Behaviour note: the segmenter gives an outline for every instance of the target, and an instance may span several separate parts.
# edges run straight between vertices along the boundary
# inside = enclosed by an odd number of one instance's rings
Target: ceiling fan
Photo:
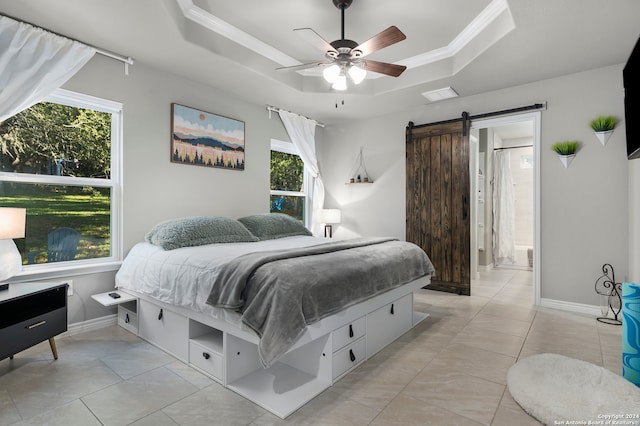
[[[391,26],[363,43],[359,44],[353,40],[345,39],[345,10],[352,4],[353,0],[332,0],[334,5],[341,10],[341,39],[329,43],[311,28],[298,28],[293,31],[298,31],[313,45],[320,49],[325,55],[325,59],[295,66],[279,68],[277,70],[294,71],[318,66],[324,67],[323,76],[332,86],[333,90],[346,90],[347,86],[346,75],[350,77],[355,84],[359,84],[366,76],[367,70],[395,77],[399,77],[406,68],[405,66],[365,59],[366,56],[386,47],[404,40],[407,36],[395,26]]]

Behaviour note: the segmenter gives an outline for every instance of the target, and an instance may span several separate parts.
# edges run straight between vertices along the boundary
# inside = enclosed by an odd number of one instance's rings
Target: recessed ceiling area
[[[130,73],[135,73],[136,65],[153,67],[218,89],[223,92],[256,105],[274,105],[329,124],[368,119],[400,111],[411,111],[431,103],[421,94],[445,87],[453,87],[459,96],[458,101],[444,100],[432,105],[464,101],[465,97],[574,73],[624,63],[639,37],[640,0],[616,0],[614,4],[604,8],[601,0],[406,0],[400,1],[355,0],[345,12],[345,37],[361,43],[390,26],[395,25],[406,35],[406,39],[371,54],[369,59],[408,66],[399,77],[380,76],[370,72],[362,83],[338,94],[323,78],[319,69],[291,72],[276,71],[280,66],[317,60],[323,54],[293,30],[302,27],[311,28],[329,42],[340,38],[341,15],[331,0],[46,0],[0,0],[2,13],[97,47],[134,58]]]
[[[274,73],[275,68],[296,66],[321,58],[320,53],[293,30],[310,26],[328,42],[341,39],[340,11],[327,0],[325,5],[318,1],[311,6],[304,2],[293,3],[283,0],[258,3],[251,14],[237,14],[237,3],[219,0],[176,0],[185,21],[187,40],[191,42],[242,63],[246,61],[250,51],[269,61],[260,64],[253,62],[254,69],[269,75],[302,92],[327,92],[326,85],[278,76],[283,74]],[[379,84],[370,84],[359,93],[376,94],[453,76],[484,51],[515,28],[513,20],[506,0],[477,0],[471,7],[456,11],[454,2],[448,2],[440,12],[452,18],[444,22],[427,22],[423,19],[406,20],[406,16],[397,16],[403,22],[401,30],[410,38],[421,39],[420,43],[399,43],[370,55],[368,59],[384,61],[407,66],[409,75],[399,81],[377,73],[368,73],[368,80],[385,79]],[[424,1],[415,0],[399,3],[395,14],[376,14],[378,9],[363,1],[355,1],[345,12],[345,37],[361,43],[391,25],[397,15],[415,7],[425,8]],[[321,78],[321,67],[298,71],[304,80]],[[200,29],[205,29],[226,39],[228,43],[215,43]],[[255,16],[270,16],[269,25],[255,25]],[[430,26],[430,32],[435,37],[425,38],[421,36],[425,26]],[[280,7],[287,13],[273,14],[273,10]],[[291,16],[295,16],[296,24],[293,28]]]

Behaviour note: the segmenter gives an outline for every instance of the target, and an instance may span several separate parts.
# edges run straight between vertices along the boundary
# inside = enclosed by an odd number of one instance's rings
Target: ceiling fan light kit
[[[347,81],[346,76],[348,75],[355,85],[359,84],[367,77],[367,71],[376,72],[390,76],[397,77],[405,70],[406,66],[364,59],[364,57],[383,48],[403,40],[407,37],[396,27],[392,26],[372,37],[363,43],[359,44],[352,40],[345,39],[344,32],[345,24],[345,10],[351,5],[353,0],[332,0],[333,4],[341,10],[341,39],[329,43],[311,28],[298,28],[293,31],[301,31],[305,38],[324,53],[326,59],[309,63],[288,67],[277,68],[278,70],[293,71],[320,66],[324,67],[323,76],[326,81],[332,84],[332,89],[342,91],[347,89]]]

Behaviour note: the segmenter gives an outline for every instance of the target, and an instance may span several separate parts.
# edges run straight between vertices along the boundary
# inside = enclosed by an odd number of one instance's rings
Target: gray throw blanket
[[[240,256],[223,267],[218,275],[206,303],[217,307],[233,309],[242,312],[242,322],[254,330],[260,337],[259,350],[261,361],[265,367],[270,366],[293,345],[307,325],[376,295],[434,272],[433,265],[423,250],[411,243],[388,239],[360,238],[280,251],[256,252]]]

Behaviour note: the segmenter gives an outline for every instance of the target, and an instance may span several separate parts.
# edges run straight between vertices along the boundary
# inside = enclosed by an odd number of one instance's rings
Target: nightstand
[[[48,339],[55,360],[58,356],[54,336],[67,331],[67,283],[41,282],[43,283],[23,283],[11,284],[8,290],[0,291],[0,360],[9,357],[13,358],[15,354]]]
[[[92,299],[104,306],[117,306],[118,310],[118,317],[117,321],[118,325],[137,335],[138,333],[137,297],[120,290],[114,290],[114,291],[92,295]],[[116,294],[120,297],[115,298],[110,296],[112,294]]]

